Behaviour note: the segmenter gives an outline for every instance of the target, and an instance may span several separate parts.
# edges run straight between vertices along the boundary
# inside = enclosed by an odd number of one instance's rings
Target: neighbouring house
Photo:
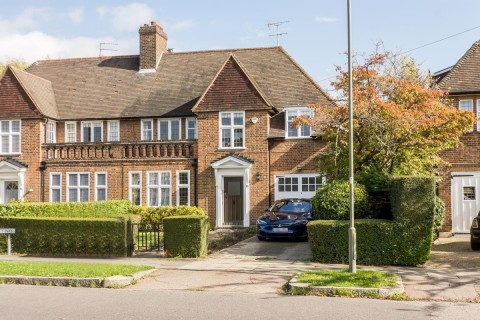
[[[469,233],[472,220],[478,213],[480,209],[480,117],[478,122],[473,126],[472,131],[461,137],[462,146],[443,152],[441,157],[451,164],[445,177],[439,184],[438,189],[439,195],[446,203],[446,217],[444,227],[445,231],[456,233]],[[478,118],[480,114],[480,41],[476,41],[471,47],[455,65],[433,74],[440,88],[448,93],[453,102],[459,109],[473,112]]]
[[[129,199],[136,205],[155,206],[178,205],[198,205],[208,212],[212,226],[249,226],[275,199],[287,197],[311,198],[322,181],[315,159],[326,145],[309,126],[291,127],[292,120],[299,115],[310,115],[309,103],[319,102],[335,106],[322,89],[281,47],[183,52],[170,52],[167,48],[167,36],[160,26],[153,22],[140,28],[140,55],[36,61],[25,70],[7,67],[0,79],[0,203],[7,203],[13,199],[48,202],[93,201],[120,199]]]

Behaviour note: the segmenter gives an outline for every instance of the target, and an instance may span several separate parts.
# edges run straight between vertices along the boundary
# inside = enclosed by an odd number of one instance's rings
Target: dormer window
[[[46,143],[56,143],[56,123],[54,122],[49,121],[46,125]]]
[[[167,120],[162,119],[158,120],[158,130],[159,140],[180,140],[181,138],[181,123],[180,119],[169,119]]]
[[[286,116],[286,138],[309,138],[312,134],[310,126],[306,124],[302,124],[298,127],[294,127],[293,124],[295,118],[305,115],[305,116],[310,117],[313,115],[311,109],[304,107],[306,108],[290,108],[285,110]]]
[[[103,138],[103,129],[102,122],[100,121],[97,121],[93,122],[82,122],[82,142],[99,142],[103,141],[102,136]]]
[[[21,129],[21,124],[20,120],[2,120],[0,123],[0,154],[16,154],[20,153]]]

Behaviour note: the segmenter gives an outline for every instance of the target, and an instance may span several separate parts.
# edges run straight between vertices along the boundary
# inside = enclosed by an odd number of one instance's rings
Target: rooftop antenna
[[[279,32],[279,28],[282,24],[289,23],[289,21],[278,21],[280,22],[276,22],[268,23],[267,25],[269,28],[273,26],[276,27],[276,34],[272,34],[268,36],[276,36],[276,43],[278,47],[279,45],[279,38],[280,36],[288,34],[287,32],[282,32],[284,33]]]
[[[117,43],[101,42],[100,41],[99,48],[99,55],[101,58],[103,50],[104,51],[118,51],[117,49],[109,48],[105,48],[105,46],[115,46],[119,45]]]

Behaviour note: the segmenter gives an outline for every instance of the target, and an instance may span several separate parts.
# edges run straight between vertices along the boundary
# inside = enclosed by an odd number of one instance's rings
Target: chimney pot
[[[158,25],[155,21],[151,21],[149,25],[145,24],[141,27],[139,31],[140,37],[140,70],[155,70],[160,60],[162,53],[167,52],[167,36],[160,25]]]

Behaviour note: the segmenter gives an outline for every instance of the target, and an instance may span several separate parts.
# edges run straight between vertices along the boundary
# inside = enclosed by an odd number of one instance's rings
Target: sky
[[[168,47],[173,48],[175,52],[232,48],[267,47],[276,45],[276,27],[267,24],[282,22],[278,33],[287,33],[279,37],[279,44],[322,86],[329,90],[329,83],[336,74],[335,66],[346,66],[347,34],[347,0],[260,0],[226,1],[214,0],[138,1],[86,0],[80,1],[16,0],[0,2],[0,62],[6,62],[10,59],[22,59],[29,63],[42,59],[49,59],[99,56],[99,42],[115,43],[104,47],[115,51],[103,51],[103,55],[115,55],[138,54],[138,28],[144,24],[154,20],[163,27],[168,36]],[[386,49],[396,52],[401,51],[405,52],[445,38],[450,38],[407,53],[420,64],[422,69],[434,72],[453,65],[475,41],[480,40],[480,24],[475,13],[480,12],[480,0],[404,0],[400,1],[372,0],[352,0],[352,49],[358,53],[371,53],[375,48],[375,44],[381,41]]]

